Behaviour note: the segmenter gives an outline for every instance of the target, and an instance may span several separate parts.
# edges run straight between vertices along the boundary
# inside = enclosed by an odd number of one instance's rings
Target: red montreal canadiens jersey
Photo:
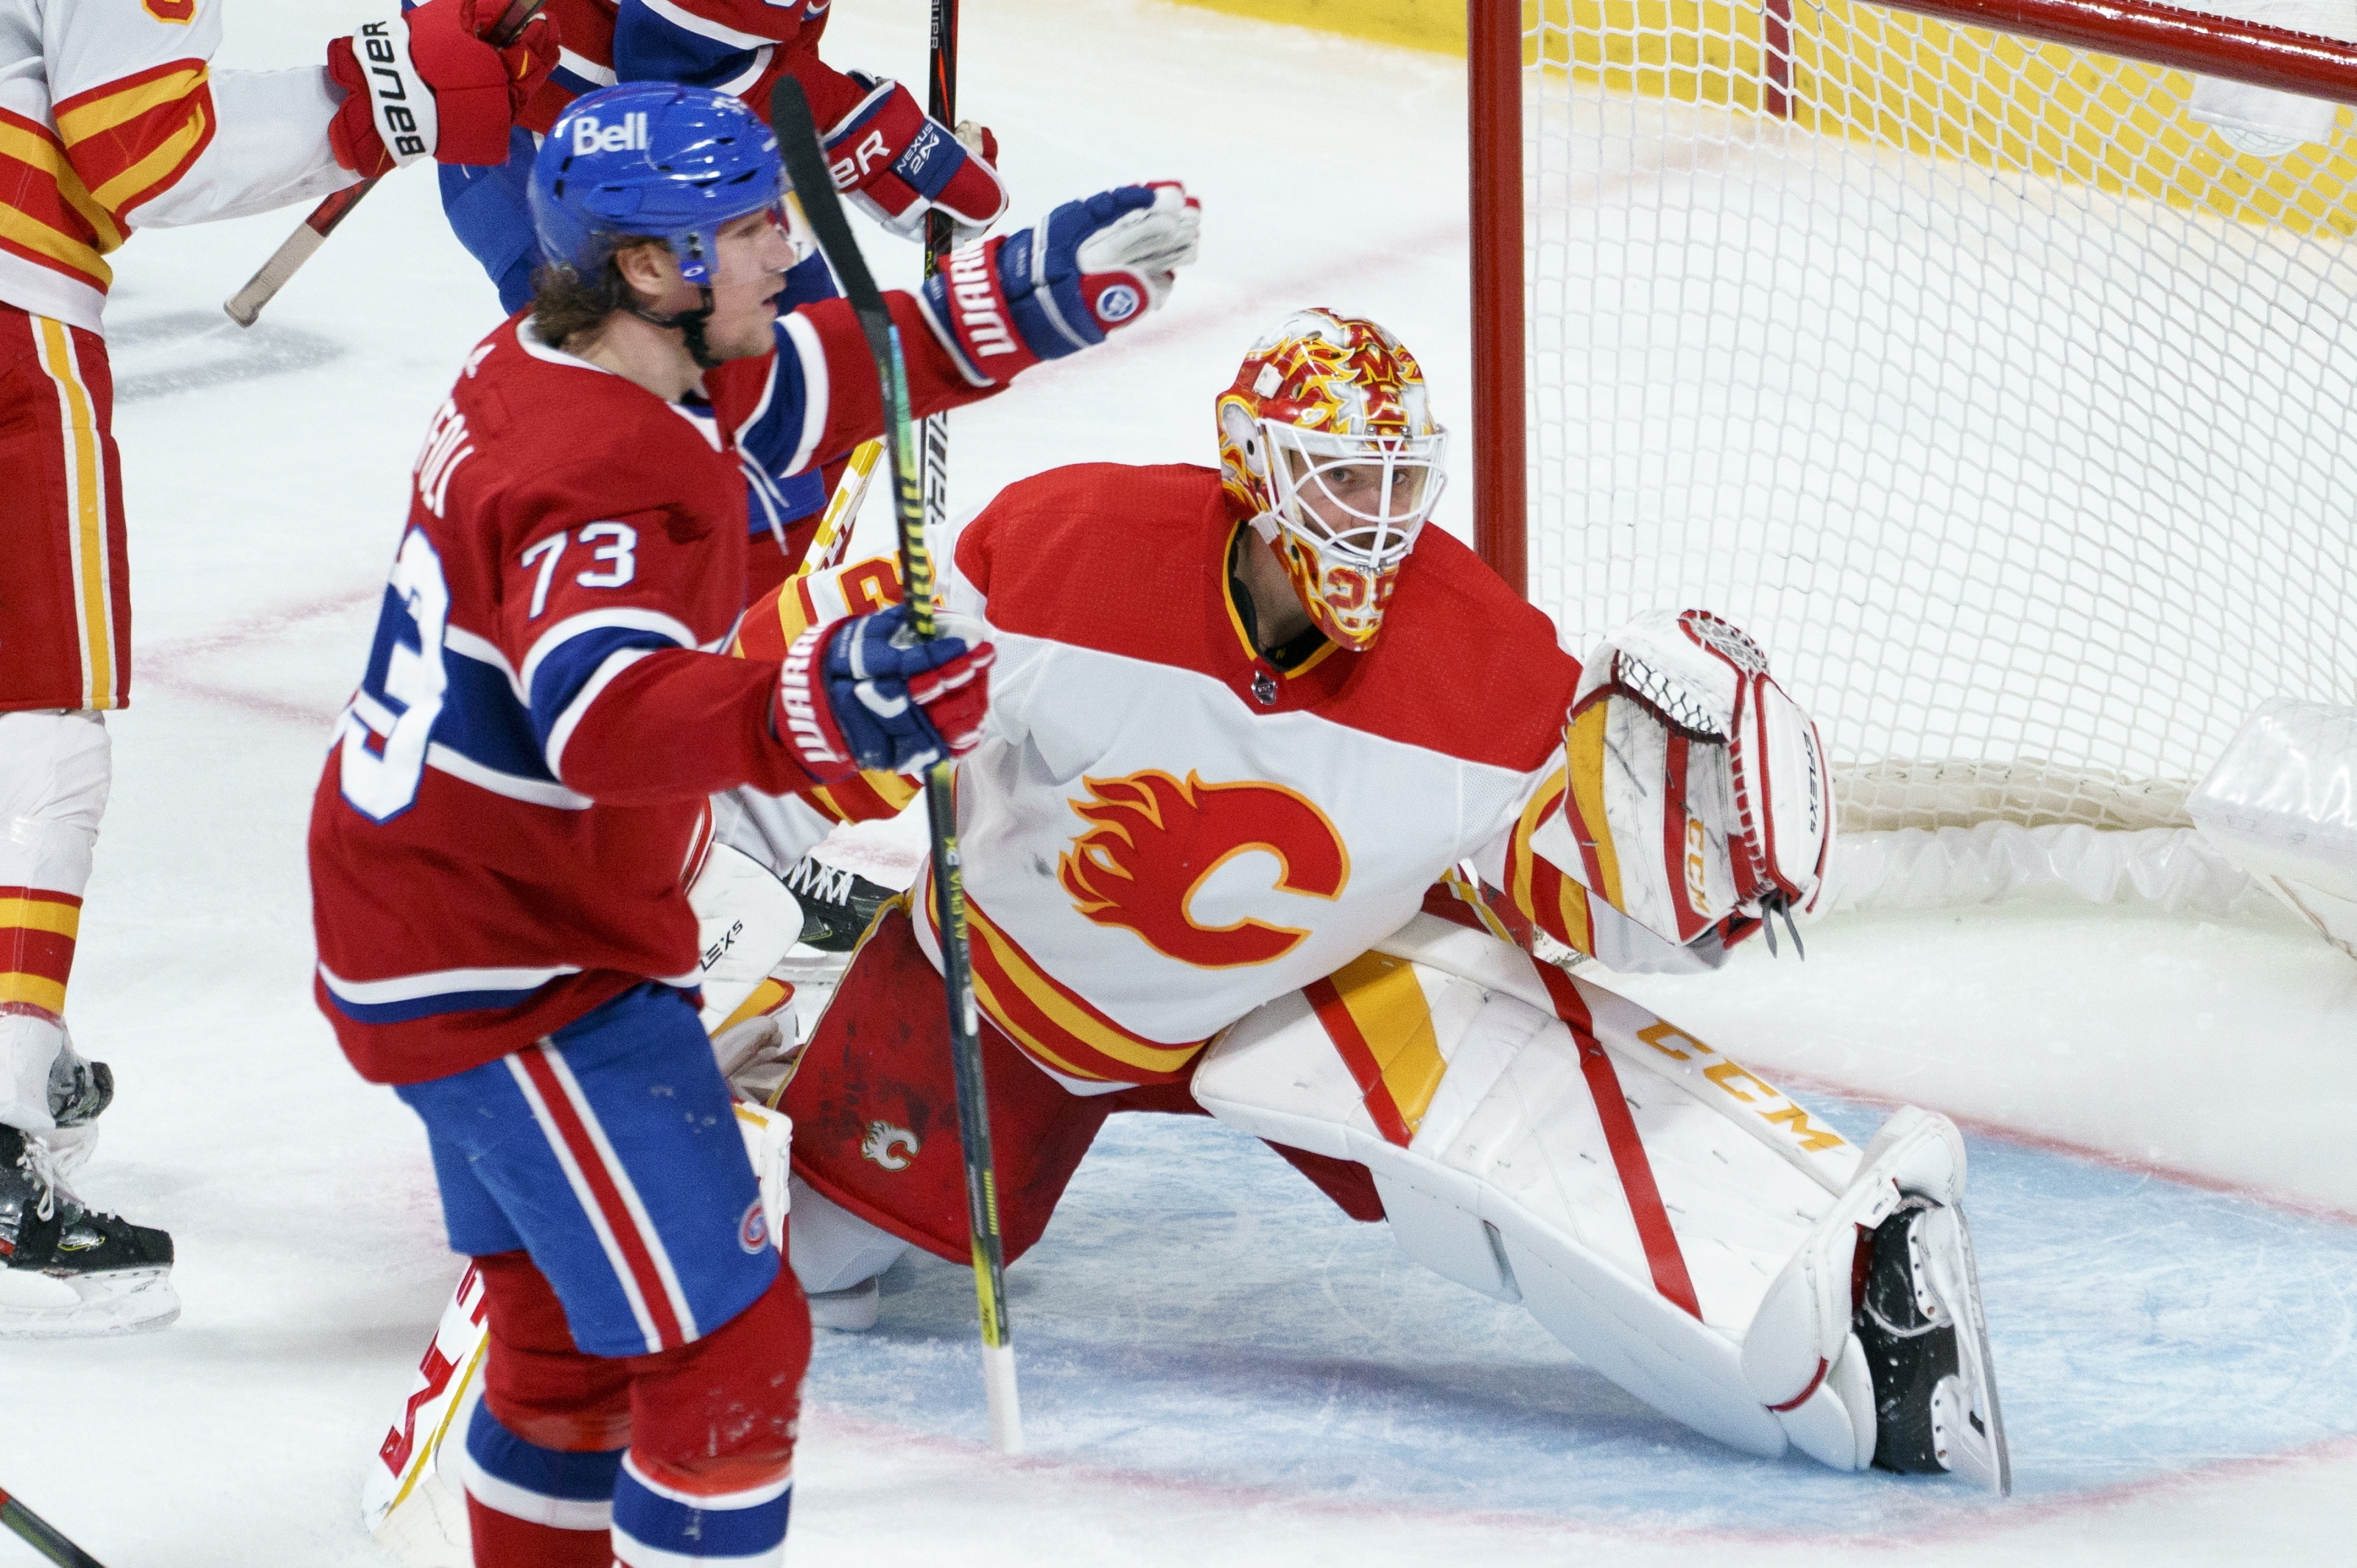
[[[541,344],[521,316],[483,340],[428,429],[366,672],[343,717],[315,799],[310,837],[319,999],[354,1065],[373,1081],[409,1082],[464,1070],[537,1038],[643,979],[694,984],[697,928],[682,886],[702,848],[708,794],[747,783],[777,793],[813,784],[770,727],[779,663],[725,655],[744,607],[747,462],[792,473],[883,428],[872,361],[847,304],[828,300],[780,319],[776,351],[708,373],[704,396],[672,404],[626,380]],[[907,295],[893,295],[919,413],[982,396],[964,381]]]
[[[673,81],[736,93],[765,115],[770,89],[781,75],[791,73],[802,86],[817,124],[824,130],[850,113],[869,90],[820,60],[817,52],[830,11],[825,0],[550,0],[546,12],[560,27],[559,60],[547,83],[520,117],[528,127],[544,134],[571,99],[622,80]]]
[[[1598,920],[1624,924],[1544,853],[1565,785],[1562,725],[1580,670],[1557,646],[1553,626],[1445,532],[1426,529],[1402,574],[1375,647],[1356,655],[1329,647],[1290,672],[1254,654],[1231,596],[1226,562],[1241,522],[1210,467],[1092,465],[1062,468],[1009,487],[966,529],[956,548],[958,607],[987,615],[998,645],[989,734],[959,769],[958,800],[978,1000],[1012,1038],[1075,1089],[1176,1080],[1209,1036],[1261,1004],[1328,975],[1400,928],[1460,859],[1557,939],[1593,951]]]

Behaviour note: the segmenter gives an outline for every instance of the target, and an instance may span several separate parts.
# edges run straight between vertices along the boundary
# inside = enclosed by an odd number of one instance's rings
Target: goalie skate
[[[2009,1464],[1969,1232],[1961,1208],[1911,1195],[1871,1232],[1863,1293],[1854,1331],[1873,1382],[1876,1414],[1875,1466],[1904,1474],[1947,1470],[1974,1477],[2005,1496],[2010,1489]]]
[[[0,1337],[64,1337],[122,1334],[160,1327],[177,1318],[180,1305],[168,1281],[174,1252],[168,1234],[89,1208],[63,1185],[55,1157],[43,1139],[0,1125]]]

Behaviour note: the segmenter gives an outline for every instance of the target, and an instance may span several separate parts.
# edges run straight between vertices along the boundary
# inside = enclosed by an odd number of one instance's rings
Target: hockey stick
[[[860,442],[853,450],[796,575],[824,571],[839,564],[849,545],[856,517],[885,445],[879,438]]]
[[[226,314],[242,328],[252,328],[263,309],[360,201],[385,177],[372,176],[324,198],[247,283],[223,304]],[[487,38],[495,48],[507,48],[542,11],[546,0],[510,0]]]
[[[949,762],[945,757],[927,770],[925,788],[931,839],[931,861],[953,1058],[992,1444],[1002,1454],[1020,1451],[1021,1423],[1006,1295],[996,1184]],[[921,639],[935,636],[933,565],[924,528],[904,357],[897,328],[848,227],[800,83],[789,75],[777,82],[770,99],[770,119],[792,187],[819,244],[857,317],[876,362],[892,458],[902,578],[911,629]]]
[[[958,9],[957,0],[932,0],[928,113],[954,134]],[[923,519],[928,537],[941,537],[947,525],[947,414],[935,413],[922,423],[922,475]],[[947,213],[936,209],[926,214],[924,274],[929,278],[943,265],[954,242],[954,222]]]
[[[50,1562],[63,1568],[104,1568],[99,1563],[5,1490],[0,1490],[0,1523],[28,1543]]]

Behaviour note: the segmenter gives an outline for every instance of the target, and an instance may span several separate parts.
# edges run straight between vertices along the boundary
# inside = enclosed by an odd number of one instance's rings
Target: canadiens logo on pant
[[[912,1132],[878,1120],[868,1123],[861,1147],[861,1155],[888,1170],[898,1171],[908,1168],[920,1147],[920,1142]]]

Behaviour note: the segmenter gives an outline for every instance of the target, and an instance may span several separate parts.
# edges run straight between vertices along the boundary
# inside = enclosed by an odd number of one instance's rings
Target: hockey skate
[[[895,896],[893,889],[878,885],[847,869],[826,865],[806,855],[789,868],[782,880],[801,906],[806,920],[800,942],[821,951],[846,953],[853,950],[885,903]]]
[[[178,1316],[180,1305],[168,1281],[175,1252],[168,1234],[88,1208],[64,1185],[59,1155],[44,1137],[0,1125],[0,1337],[60,1337],[126,1333],[164,1326]]]
[[[1971,1240],[1961,1207],[1966,1175],[1964,1142],[1946,1117],[1906,1107],[1892,1115],[1867,1147],[1857,1173],[1772,1284],[1744,1341],[1743,1373],[1756,1398],[1781,1416],[1794,1444],[1836,1468],[1877,1467],[1907,1473],[1953,1472],[2008,1495],[2011,1477]],[[1823,1386],[1834,1399],[1812,1399]]]
[[[1959,1472],[2009,1493],[2009,1466],[1968,1229],[1960,1208],[1911,1194],[1860,1243],[1866,1274],[1854,1331],[1875,1390],[1875,1466],[1900,1473]]]

